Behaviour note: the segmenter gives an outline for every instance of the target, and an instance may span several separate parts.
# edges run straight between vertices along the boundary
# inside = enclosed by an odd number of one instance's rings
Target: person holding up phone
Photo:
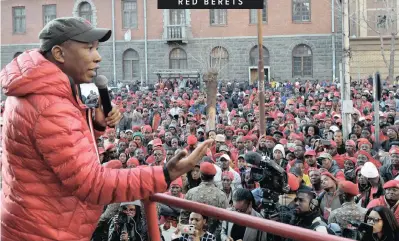
[[[183,225],[179,224],[178,228],[175,233],[172,237],[172,241],[216,241],[216,237],[212,234],[206,231],[205,230],[205,225],[207,222],[208,218],[199,213],[191,212],[189,218],[189,225]]]

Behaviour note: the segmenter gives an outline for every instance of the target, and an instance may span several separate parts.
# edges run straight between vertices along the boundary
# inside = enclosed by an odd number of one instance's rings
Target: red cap
[[[316,156],[316,152],[313,150],[307,150],[304,155],[305,156]]]
[[[195,145],[197,143],[197,139],[196,136],[192,135],[191,135],[187,137],[187,144],[190,145]]]
[[[133,164],[134,166],[135,164],[135,167],[139,166],[139,162],[137,158],[133,157],[129,158],[126,165],[129,166]]]
[[[143,132],[152,132],[152,129],[150,125],[145,125],[143,128]]]
[[[200,172],[206,175],[210,175],[212,176],[216,175],[216,169],[214,165],[208,162],[204,162],[200,164]]]
[[[384,184],[383,188],[385,189],[392,188],[399,188],[399,181],[397,180],[392,180],[388,181],[388,182]]]
[[[300,185],[299,184],[298,178],[293,174],[291,173],[287,173],[288,180],[288,184],[289,186],[291,191],[296,191],[298,190]]]
[[[339,184],[339,188],[345,193],[349,194],[353,196],[357,196],[359,193],[358,186],[352,182],[348,181],[340,181]]]

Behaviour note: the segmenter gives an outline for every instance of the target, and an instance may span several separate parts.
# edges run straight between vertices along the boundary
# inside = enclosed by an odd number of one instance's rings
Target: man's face
[[[329,146],[327,149],[327,151],[331,156],[335,156],[337,153],[337,147],[333,146]]]
[[[309,174],[310,181],[312,185],[315,185],[316,183],[316,185],[321,183],[321,175],[319,171],[311,171]]]
[[[222,184],[224,189],[226,189],[226,190],[231,188],[231,186],[230,186],[232,182],[232,181],[229,177],[225,176],[222,178]]]
[[[224,170],[228,170],[229,168],[229,161],[225,158],[220,158],[221,166],[222,169]]]
[[[170,193],[171,191],[172,196],[178,197],[181,192],[181,188],[177,185],[172,186],[170,189]]]
[[[270,140],[266,140],[266,147],[270,149],[273,149],[275,145],[274,141]]]
[[[118,155],[117,150],[116,148],[111,148],[113,149],[108,150],[109,156],[111,159],[117,159]]]
[[[294,153],[296,158],[300,158],[299,159],[303,157],[304,153],[304,151],[302,147],[303,146],[295,146]]]
[[[128,141],[132,141],[133,139],[133,133],[129,131],[129,132],[126,133],[126,137]]]
[[[152,140],[153,137],[152,132],[148,131],[145,131],[144,134],[145,139],[148,140]]]
[[[308,194],[304,193],[298,193],[295,199],[294,198],[295,206],[295,212],[296,214],[300,214],[305,213],[310,211],[310,205],[309,205],[311,200]]]
[[[332,188],[335,184],[336,186],[335,182],[329,177],[324,175],[322,176],[321,177],[321,185],[323,189],[327,189]]]
[[[135,157],[140,161],[144,161],[144,153],[142,149],[137,149],[135,153]]]
[[[336,143],[342,143],[343,137],[342,138],[342,133],[340,132],[336,132],[334,135],[334,139]]]
[[[250,140],[246,140],[244,144],[245,148],[248,150],[252,149],[253,147],[253,142]]]
[[[346,151],[351,153],[355,151],[355,147],[351,145],[345,145],[345,147]]]
[[[167,142],[171,141],[172,137],[172,133],[168,131],[166,132],[165,133],[165,141]]]
[[[316,160],[315,156],[310,155],[306,155],[308,156],[305,156],[305,160],[308,164],[310,166],[314,166],[316,162]]]
[[[55,59],[61,64],[63,72],[72,78],[78,84],[87,83],[91,83],[92,79],[96,76],[99,65],[102,59],[98,51],[99,42],[97,41],[90,43],[83,43],[71,40],[69,40],[61,45],[53,48],[52,52]]]
[[[387,200],[394,201],[398,201],[399,199],[399,188],[387,188],[389,189],[385,189],[385,194],[386,192],[385,196]]]
[[[331,168],[332,162],[330,159],[326,158],[324,158],[324,160],[323,158],[321,162],[322,164],[322,168],[326,168],[324,169],[329,170]]]

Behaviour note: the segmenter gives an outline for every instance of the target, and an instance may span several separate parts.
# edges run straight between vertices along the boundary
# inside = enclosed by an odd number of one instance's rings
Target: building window
[[[259,57],[258,46],[255,46],[251,49],[250,54],[250,65],[253,66],[258,66]],[[269,53],[268,49],[263,46],[263,54],[264,66],[270,66],[269,59]]]
[[[13,14],[13,32],[16,33],[25,33],[26,29],[26,18],[25,7],[14,7],[12,8]]]
[[[45,26],[47,23],[56,18],[56,4],[50,4],[48,5],[43,5],[43,25]]]
[[[183,49],[179,48],[175,48],[170,52],[169,63],[169,68],[172,69],[187,69],[187,55],[185,51]]]
[[[91,23],[92,23],[92,8],[90,3],[86,2],[81,2],[79,6],[79,17],[81,17],[87,20]]]
[[[130,80],[137,79],[139,76],[140,69],[139,62],[139,57],[138,53],[134,50],[133,49],[129,49],[124,52],[123,57],[123,80]]]
[[[250,9],[250,24],[256,24],[257,22],[257,9]],[[264,8],[262,10],[262,21],[263,23],[267,23],[267,0],[264,0]]]
[[[210,24],[213,25],[226,25],[227,23],[227,9],[211,9],[210,12]]]
[[[297,46],[296,46],[293,51],[293,77],[312,77],[312,51],[309,46],[302,44]]]
[[[185,10],[183,9],[170,9],[169,16],[170,17],[169,22],[170,25],[185,25],[186,21],[185,20]]]
[[[311,11],[310,0],[292,0],[292,17],[294,22],[307,22],[311,21]]]
[[[220,79],[227,78],[228,74],[229,55],[227,50],[224,47],[218,46],[214,48],[213,48],[211,52],[210,58],[211,68],[216,68],[214,69],[218,70],[219,74],[218,78]]]
[[[123,28],[126,29],[132,28],[136,28],[138,27],[137,18],[137,0],[124,0],[122,1],[123,15]]]

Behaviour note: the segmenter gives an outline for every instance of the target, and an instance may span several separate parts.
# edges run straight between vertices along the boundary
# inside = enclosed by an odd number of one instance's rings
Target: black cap
[[[77,17],[66,17],[62,18],[58,18],[51,21],[43,28],[39,35],[39,37],[41,44],[40,49],[44,52],[50,51],[53,46],[61,44],[68,40],[73,40],[81,42],[88,43],[96,41],[105,42],[111,37],[112,31],[108,29],[100,28],[94,28],[90,22],[83,18]]]

